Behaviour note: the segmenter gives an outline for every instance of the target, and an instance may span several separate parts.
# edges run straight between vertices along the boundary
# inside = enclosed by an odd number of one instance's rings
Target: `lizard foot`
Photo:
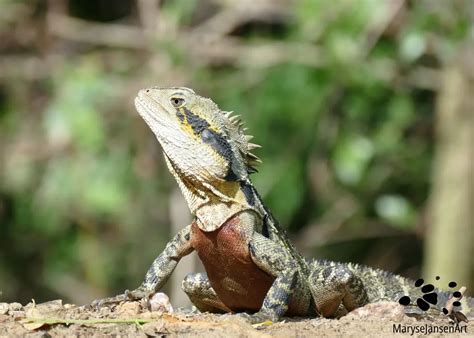
[[[149,296],[155,293],[153,291],[147,290],[140,288],[131,291],[127,290],[122,294],[117,295],[117,296],[100,299],[95,300],[91,303],[91,307],[98,309],[102,307],[109,307],[113,305],[116,305],[122,302],[128,301],[132,301],[144,299],[148,300]]]
[[[273,323],[278,321],[279,319],[276,315],[271,313],[260,311],[253,314],[242,313],[238,313],[237,316],[238,316],[245,319],[251,324],[259,324],[270,325]]]

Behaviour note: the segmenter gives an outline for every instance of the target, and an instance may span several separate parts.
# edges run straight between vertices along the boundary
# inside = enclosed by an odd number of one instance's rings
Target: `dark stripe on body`
[[[184,108],[184,113],[188,122],[192,128],[195,135],[199,135],[201,134],[203,130],[207,129],[210,125],[206,120],[196,115],[186,108]]]
[[[231,146],[225,137],[225,136],[219,133],[208,128],[210,125],[206,120],[200,117],[193,113],[188,109],[184,107],[184,113],[188,123],[189,123],[192,128],[195,135],[202,135],[202,131],[206,130],[210,133],[212,137],[203,138],[202,137],[203,141],[211,146],[227,161],[228,165],[228,171],[224,179],[227,181],[238,181],[239,177],[233,169],[235,163],[237,163],[237,159],[234,156]]]
[[[268,214],[265,214],[263,219],[262,234],[264,237],[269,238],[270,238],[269,233],[269,218]]]
[[[249,205],[254,206],[255,204],[255,196],[253,190],[254,190],[252,186],[249,182],[241,181],[240,184],[240,186],[244,195],[245,195],[246,200]]]
[[[284,247],[286,248],[297,263],[301,272],[306,275],[310,273],[308,264],[306,263],[304,259],[301,255],[294,247],[285,231],[278,222],[263,202],[261,197],[256,189],[254,189],[255,196],[263,208],[265,213],[263,223],[262,235],[266,237],[270,238],[270,227],[272,227],[272,233],[275,233],[277,238],[281,241]],[[273,225],[270,224],[273,223]]]
[[[176,115],[181,122],[184,122],[184,116],[182,112],[178,109],[176,111]]]

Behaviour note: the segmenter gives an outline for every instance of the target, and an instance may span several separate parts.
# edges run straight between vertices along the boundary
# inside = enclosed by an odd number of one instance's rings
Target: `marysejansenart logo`
[[[422,311],[426,312],[433,308],[436,310],[440,310],[439,308],[430,306],[437,305],[439,295],[433,284],[424,284],[424,280],[420,278],[421,279],[416,280],[414,286],[420,289],[422,293],[421,297],[417,297],[414,304],[409,296],[404,296],[399,299],[399,304],[406,306],[412,306],[416,305]],[[449,294],[449,299],[445,306],[442,309],[443,314],[448,316],[456,322],[468,321],[465,315],[461,312],[459,308],[461,304],[460,300],[462,299],[465,288],[464,287]],[[448,282],[448,287],[452,289],[456,288],[458,284],[454,281]],[[436,276],[436,280],[440,280],[440,276]],[[441,293],[445,293],[445,291],[438,291]]]

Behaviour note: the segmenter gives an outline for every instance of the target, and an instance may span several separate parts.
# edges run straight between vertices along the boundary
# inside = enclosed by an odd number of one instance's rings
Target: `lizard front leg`
[[[96,300],[91,305],[98,307],[117,303],[128,300],[136,300],[148,297],[155,292],[162,288],[174,270],[180,259],[193,251],[193,248],[191,242],[191,225],[188,225],[177,234],[166,246],[163,252],[156,258],[147,272],[143,283],[136,289],[131,291],[127,290],[122,294],[113,297]]]
[[[290,255],[279,245],[267,238],[256,232],[249,244],[249,250],[252,260],[263,270],[276,278],[265,296],[261,309],[256,313],[251,315],[245,314],[240,314],[253,323],[263,322],[268,320],[273,321],[278,321],[287,311],[292,294],[298,278],[298,271],[296,263],[292,260]]]

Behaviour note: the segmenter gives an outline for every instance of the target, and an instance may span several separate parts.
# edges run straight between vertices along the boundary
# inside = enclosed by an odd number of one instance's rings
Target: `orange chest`
[[[204,266],[211,284],[220,299],[227,307],[236,312],[241,311],[258,311],[263,303],[263,300],[274,280],[274,278],[262,270],[252,261],[248,246],[249,240],[244,231],[240,231],[239,224],[240,220],[237,215],[229,220],[217,230],[210,232],[203,232],[194,222],[192,225],[192,241],[194,249],[196,250]]]

